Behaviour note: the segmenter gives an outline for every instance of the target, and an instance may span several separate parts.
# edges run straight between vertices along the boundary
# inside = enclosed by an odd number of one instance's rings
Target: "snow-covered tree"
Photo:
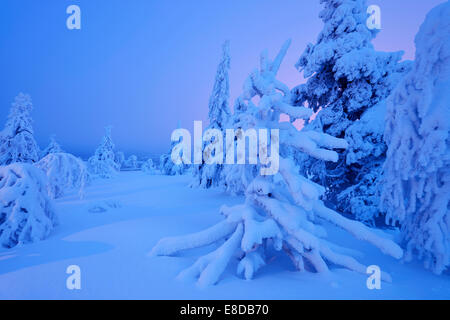
[[[56,140],[54,135],[53,134],[50,138],[50,142],[48,146],[41,152],[41,159],[45,157],[50,154],[55,153],[64,153],[64,151]]]
[[[44,171],[47,176],[48,183],[47,188],[49,196],[53,199],[62,197],[67,191],[74,190],[78,190],[81,199],[84,197],[84,193],[85,187],[88,183],[90,178],[85,164],[83,161],[68,153],[50,153],[34,165]]]
[[[162,174],[165,175],[171,176],[182,175],[186,174],[189,170],[189,166],[185,164],[175,165],[172,160],[170,154],[163,154],[160,158],[160,164],[159,168]]]
[[[57,224],[57,217],[51,201],[47,194],[47,181],[44,173],[39,169],[30,164],[24,163],[14,163],[8,166],[4,166],[0,167],[0,245],[7,248],[11,248],[19,244],[34,242],[47,238]]]
[[[120,170],[123,166],[125,162],[125,156],[124,152],[120,151],[117,151],[115,154],[115,162],[116,162],[119,169]]]
[[[123,164],[123,168],[130,171],[134,171],[139,170],[139,166],[138,157],[135,155],[131,155]]]
[[[119,168],[118,164],[115,161],[115,151],[114,153],[115,146],[112,140],[111,135],[111,127],[105,127],[105,134],[99,146],[96,150],[94,155],[88,161],[88,170],[93,176],[97,176],[103,178],[110,178],[118,172]]]
[[[225,129],[230,115],[229,102],[230,91],[229,86],[229,74],[231,58],[230,57],[230,44],[227,40],[222,47],[222,57],[217,70],[213,91],[210,97],[209,104],[209,113],[210,127],[222,130]]]
[[[19,162],[32,163],[39,160],[39,148],[33,136],[34,132],[32,126],[31,112],[33,108],[30,96],[26,94],[20,93],[15,99],[12,105],[5,128],[0,134],[0,165],[8,165],[12,163]]]
[[[352,180],[353,184],[337,195],[337,209],[342,212],[351,213],[354,218],[365,223],[370,225],[381,224],[383,220],[380,214],[379,206],[380,190],[380,179],[387,148],[383,137],[385,124],[386,110],[386,101],[382,101],[365,112],[358,121],[347,128],[345,138],[349,145],[348,151],[346,157],[346,165],[353,168],[348,172],[353,172],[358,171],[358,176]]]
[[[155,166],[152,159],[150,157],[148,160],[143,163],[141,167],[141,171],[145,172],[145,173],[153,175],[158,173],[158,171]]]
[[[350,256],[349,252],[335,245],[332,240],[326,239],[326,225],[333,224],[347,231],[358,239],[367,241],[381,249],[385,253],[400,259],[403,253],[400,247],[391,241],[372,231],[360,222],[349,220],[332,210],[327,208],[320,199],[324,192],[324,188],[298,174],[298,168],[293,160],[293,150],[298,150],[326,161],[338,161],[338,154],[331,149],[348,147],[346,141],[326,134],[313,131],[298,131],[292,123],[279,123],[280,114],[288,114],[292,120],[310,118],[312,109],[290,106],[291,94],[288,87],[276,79],[277,72],[290,44],[288,41],[274,60],[269,60],[266,52],[262,53],[260,68],[250,75],[244,88],[242,103],[245,103],[254,128],[279,129],[279,141],[276,134],[271,135],[270,152],[278,152],[277,145],[280,149],[279,175],[273,176],[266,175],[257,177],[251,182],[246,191],[246,200],[244,204],[231,207],[222,207],[221,212],[224,216],[224,220],[211,228],[188,236],[162,239],[153,249],[152,255],[172,255],[183,250],[217,244],[217,249],[198,259],[195,264],[181,273],[180,278],[198,278],[198,283],[203,286],[212,285],[216,283],[232,258],[237,256],[239,260],[237,271],[249,279],[266,263],[271,248],[279,251],[283,250],[291,259],[297,269],[315,271],[319,273],[327,272],[330,265],[338,265],[365,274],[367,268]],[[260,150],[259,159],[268,154],[269,146]],[[383,273],[382,278],[389,281],[389,275]],[[259,97],[259,102],[256,106],[252,100]],[[265,167],[261,165],[261,175]]]
[[[244,134],[245,128],[254,128],[256,124],[254,119],[259,110],[250,98],[249,93],[252,93],[253,79],[254,78],[258,77],[259,70],[255,69],[250,77],[247,78],[244,84],[244,91],[236,100],[234,108],[234,113],[230,119],[229,123],[236,133],[236,138],[230,142],[226,143],[226,149],[237,150],[237,140],[244,138]],[[220,183],[229,194],[236,195],[243,195],[252,181],[259,175],[260,169],[259,164],[254,164],[238,165],[225,166],[221,173]],[[249,147],[246,143],[245,150],[246,154],[249,154]],[[238,160],[235,155],[235,160]]]
[[[306,104],[315,111],[320,111],[315,119],[307,124],[305,130],[312,130],[329,134],[333,136],[346,139],[349,144],[348,151],[338,150],[340,160],[335,163],[324,163],[307,155],[298,156],[298,162],[302,164],[301,171],[326,187],[326,194],[329,202],[337,205],[337,209],[367,222],[373,222],[373,216],[377,216],[379,199],[375,189],[378,182],[372,181],[370,187],[364,185],[366,181],[376,180],[380,171],[380,164],[384,161],[386,147],[382,138],[382,131],[370,132],[358,123],[364,114],[387,98],[398,82],[405,70],[409,68],[409,63],[399,63],[403,52],[388,53],[375,51],[371,42],[378,31],[367,27],[368,18],[366,0],[321,0],[325,8],[319,13],[324,25],[315,45],[309,44],[296,65],[308,82],[293,89],[293,105]],[[375,154],[368,152],[354,156],[362,148],[366,150],[373,149],[377,151]],[[361,215],[361,206],[365,206],[367,214]],[[378,119],[383,116],[375,115],[373,110],[369,113]],[[357,202],[353,197],[356,193]],[[371,217],[367,212],[371,212]]]
[[[228,123],[230,118],[229,99],[230,94],[229,85],[230,54],[229,41],[227,41],[223,44],[222,51],[222,57],[218,67],[213,90],[209,102],[209,119],[210,123],[208,129],[216,129],[224,132]],[[205,188],[209,188],[213,186],[218,186],[221,178],[221,173],[223,169],[223,164],[207,164],[209,158],[214,157],[214,152],[216,149],[215,144],[221,143],[212,138],[204,144],[202,149],[203,155],[203,163],[194,167],[194,180],[192,184],[194,186],[199,186]]]
[[[406,248],[405,260],[411,260],[416,254],[419,259],[423,259],[427,268],[438,274],[450,268],[450,90],[450,26],[449,22],[450,12],[450,2],[447,1],[433,9],[427,16],[416,37],[416,59],[412,70],[403,80],[389,99],[387,109],[388,114],[385,135],[388,148],[383,187],[382,206],[387,212],[386,219],[393,224],[400,223],[403,243]]]
[[[189,173],[192,169],[192,165],[184,164],[185,163],[179,164],[175,164],[172,159],[172,152],[177,144],[180,143],[182,138],[181,137],[179,141],[172,141],[171,146],[171,151],[167,154],[165,154],[161,155],[159,163],[159,168],[161,172],[161,174],[170,176],[183,175]],[[182,158],[182,152],[180,149],[180,158]]]

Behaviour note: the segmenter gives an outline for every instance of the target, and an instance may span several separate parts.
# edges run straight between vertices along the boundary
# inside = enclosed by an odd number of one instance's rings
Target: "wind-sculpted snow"
[[[254,127],[278,128],[280,132],[280,173],[277,180],[272,176],[259,176],[250,180],[246,190],[246,200],[244,204],[231,207],[222,207],[221,212],[225,220],[204,231],[186,236],[163,239],[152,250],[153,255],[171,255],[184,250],[216,244],[218,248],[206,255],[201,257],[189,268],[181,272],[180,278],[198,278],[199,286],[206,286],[216,284],[232,258],[238,256],[237,274],[243,274],[246,279],[251,279],[259,269],[265,265],[269,248],[283,252],[290,258],[297,269],[322,273],[329,272],[329,263],[366,274],[366,267],[347,254],[343,254],[332,245],[333,239],[327,239],[327,232],[320,222],[329,222],[341,228],[360,240],[366,241],[377,247],[384,253],[398,259],[402,257],[402,250],[397,244],[375,233],[361,223],[349,220],[325,206],[321,199],[325,189],[319,185],[299,175],[298,167],[293,160],[293,150],[305,152],[322,160],[337,161],[338,157],[333,148],[347,148],[347,141],[317,132],[298,132],[292,123],[280,123],[279,119],[281,112],[287,112],[293,122],[299,114],[305,118],[310,116],[310,112],[305,112],[303,107],[296,108],[290,105],[290,90],[276,79],[277,72],[290,44],[288,40],[274,60],[270,61],[266,52],[262,52],[260,68],[251,73],[244,86],[244,91],[239,100],[241,120],[246,119],[244,129]],[[382,278],[387,281],[391,280],[388,274],[383,273]],[[259,104],[255,105],[252,101],[254,97],[259,97]]]
[[[19,244],[34,242],[47,238],[57,224],[57,217],[51,201],[47,194],[47,180],[44,173],[39,169],[30,164],[20,163],[0,167],[0,245],[7,248],[11,248]]]
[[[416,37],[416,60],[412,70],[399,85],[388,101],[387,110],[387,122],[385,137],[388,146],[382,202],[383,209],[387,210],[387,222],[401,224],[403,242],[406,248],[406,259],[410,260],[415,256],[424,260],[425,266],[438,274],[450,267],[450,138],[450,89],[450,2],[446,2],[430,12]]]

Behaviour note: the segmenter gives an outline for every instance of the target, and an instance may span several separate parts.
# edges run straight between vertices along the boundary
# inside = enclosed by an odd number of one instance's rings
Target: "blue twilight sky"
[[[4,125],[12,99],[20,92],[30,93],[35,108],[33,113],[35,136],[42,149],[47,145],[49,136],[53,133],[66,150],[76,154],[86,156],[92,153],[102,137],[104,126],[111,124],[117,149],[142,155],[166,152],[170,145],[170,134],[179,121],[182,126],[191,129],[195,120],[206,120],[208,100],[213,84],[222,43],[226,39],[231,40],[232,68],[230,76],[232,103],[240,93],[243,82],[248,73],[257,66],[259,53],[266,47],[273,56],[286,39],[292,38],[293,43],[279,75],[291,87],[304,80],[293,66],[309,41],[314,42],[323,25],[318,16],[321,7],[318,0],[75,0],[2,0],[0,7],[0,127]],[[368,0],[367,4],[378,4],[382,10],[382,29],[374,43],[378,50],[394,51],[404,50],[406,59],[414,59],[414,37],[427,12],[444,0]],[[66,8],[72,4],[80,5],[82,15],[82,29],[69,31],[66,27]]]

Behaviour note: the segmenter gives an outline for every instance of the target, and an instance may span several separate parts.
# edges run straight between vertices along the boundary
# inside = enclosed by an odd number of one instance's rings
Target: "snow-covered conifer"
[[[111,135],[111,127],[105,127],[105,134],[99,146],[96,150],[94,155],[88,161],[88,169],[91,174],[98,177],[105,178],[110,178],[118,172],[119,168],[118,164],[115,161],[115,151],[114,153],[115,146],[112,140]]]
[[[34,132],[32,126],[31,112],[33,108],[30,96],[26,94],[20,93],[15,99],[12,105],[5,128],[0,134],[0,165],[8,165],[12,163],[19,162],[32,163],[39,160],[39,148],[33,136]]]
[[[360,119],[347,128],[345,138],[349,145],[348,151],[346,157],[346,165],[352,168],[349,172],[356,171],[360,175],[353,180],[353,184],[340,193],[337,197],[337,208],[340,212],[351,213],[352,217],[356,219],[372,226],[383,221],[379,208],[380,186],[380,178],[387,148],[383,138],[384,132],[386,112],[386,101],[383,101],[364,112]]]
[[[48,146],[41,152],[41,159],[45,157],[50,154],[55,153],[64,153],[64,151],[56,140],[54,135],[53,134],[50,138],[50,142]]]
[[[385,136],[388,147],[383,187],[382,206],[387,212],[386,220],[392,224],[400,223],[403,243],[406,248],[405,260],[410,260],[415,256],[424,261],[426,267],[439,274],[450,268],[450,110],[450,26],[449,22],[450,12],[450,2],[447,1],[433,9],[427,16],[416,37],[416,59],[412,70],[402,81],[388,101],[387,108],[387,122]]]
[[[210,123],[208,129],[216,129],[221,131],[224,133],[230,118],[229,99],[230,94],[229,85],[230,54],[229,41],[227,41],[223,44],[222,53],[222,57],[218,67],[213,90],[209,103],[209,119]],[[192,184],[194,186],[199,186],[205,188],[209,188],[214,186],[218,186],[221,178],[221,173],[223,169],[223,164],[208,164],[208,159],[215,156],[213,154],[217,148],[213,145],[224,141],[216,141],[212,138],[203,144],[203,163],[194,167],[194,180]],[[221,149],[223,150],[223,145]]]
[[[324,8],[319,15],[325,24],[315,44],[309,44],[296,65],[308,82],[293,89],[293,105],[301,105],[306,104],[315,111],[321,110],[313,121],[306,125],[305,130],[312,130],[329,134],[333,136],[346,139],[349,144],[348,151],[338,150],[340,160],[335,163],[324,163],[307,155],[303,155],[298,158],[303,174],[312,177],[314,181],[326,186],[326,198],[340,210],[370,224],[378,214],[379,197],[372,186],[367,188],[363,185],[368,181],[376,179],[370,183],[376,187],[380,165],[384,161],[386,148],[380,132],[369,132],[358,123],[365,113],[386,99],[410,65],[409,63],[399,63],[403,52],[388,53],[375,51],[371,42],[378,31],[367,27],[368,18],[366,0],[323,0]],[[355,158],[354,153],[359,153],[360,148],[378,150],[375,154],[368,152]],[[366,206],[366,214],[360,215],[361,205]],[[383,116],[372,111],[371,115],[378,119]],[[353,199],[356,193],[358,200]],[[382,112],[380,108],[375,110]]]
[[[53,229],[57,224],[57,217],[51,201],[47,194],[47,183],[45,174],[39,169],[30,164],[24,163],[13,163],[12,165],[0,167],[0,246],[11,248],[19,244],[34,242],[47,238]]]
[[[285,253],[299,270],[309,270],[321,273],[327,272],[330,265],[338,265],[366,275],[366,267],[333,243],[333,239],[326,239],[327,233],[325,227],[331,224],[342,228],[358,239],[366,241],[378,247],[383,252],[396,258],[401,258],[403,253],[400,247],[380,234],[372,231],[360,222],[349,220],[324,205],[320,198],[324,193],[324,188],[298,174],[298,168],[293,160],[293,150],[297,150],[326,161],[338,161],[338,154],[332,149],[348,147],[346,141],[326,134],[313,131],[298,131],[292,123],[279,123],[280,114],[288,114],[292,120],[309,118],[312,112],[309,108],[290,105],[291,93],[288,87],[276,79],[277,72],[290,44],[288,41],[274,60],[269,60],[266,52],[262,53],[260,68],[256,70],[248,77],[244,91],[242,105],[248,110],[249,122],[255,128],[279,129],[279,141],[276,135],[272,136],[270,147],[271,152],[277,152],[276,145],[280,148],[279,174],[275,176],[260,176],[252,180],[246,191],[246,200],[244,204],[231,207],[222,207],[220,211],[224,216],[224,220],[213,227],[195,234],[179,237],[162,239],[153,249],[153,255],[171,255],[187,249],[217,244],[217,249],[198,259],[196,263],[181,273],[180,278],[198,278],[198,283],[203,286],[213,285],[219,281],[220,277],[233,257],[239,257],[237,271],[249,280],[266,262],[271,248]],[[260,157],[268,153],[269,147],[260,149]],[[260,103],[256,105],[251,101],[257,96]],[[382,273],[382,278],[389,281],[389,275]]]
[[[85,163],[81,160],[70,154],[66,153],[50,153],[34,165],[44,171],[47,176],[48,183],[47,188],[49,196],[53,199],[60,198],[68,191],[76,189],[82,199],[84,196],[84,190],[89,181],[89,175]]]
[[[170,176],[183,175],[192,172],[192,165],[184,164],[185,163],[179,164],[175,164],[172,159],[172,151],[176,145],[177,144],[181,141],[181,137],[179,141],[172,141],[171,146],[171,151],[167,154],[165,154],[161,155],[160,160],[159,167],[161,174]],[[180,158],[182,158],[182,151],[180,151]]]
[[[210,97],[209,104],[209,112],[210,128],[214,128],[224,130],[230,115],[229,102],[230,91],[229,86],[229,74],[231,58],[230,57],[230,44],[227,40],[222,47],[222,57],[217,70],[213,91]]]

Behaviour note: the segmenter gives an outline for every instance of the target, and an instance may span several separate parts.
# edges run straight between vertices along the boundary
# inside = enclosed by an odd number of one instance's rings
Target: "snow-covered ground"
[[[285,254],[274,255],[269,264],[258,272],[254,280],[246,281],[235,275],[236,263],[231,263],[220,282],[215,286],[204,289],[198,288],[194,282],[181,282],[175,279],[178,273],[193,263],[203,249],[193,250],[178,257],[151,257],[147,255],[161,237],[181,235],[202,230],[221,220],[218,209],[224,204],[231,205],[242,203],[243,198],[229,196],[218,190],[191,189],[187,187],[190,177],[151,176],[140,172],[121,172],[117,177],[110,180],[96,180],[87,188],[85,200],[79,200],[74,192],[56,201],[60,225],[49,239],[38,243],[25,245],[11,249],[0,249],[0,299],[267,299],[450,299],[450,275],[437,276],[425,270],[420,263],[404,264],[384,255],[372,246],[359,241],[336,229],[332,231],[341,234],[341,244],[365,253],[358,256],[359,260],[367,265],[375,264],[392,275],[393,283],[382,283],[382,290],[368,290],[366,284],[367,276],[341,269],[332,269],[331,274],[323,275],[296,272]],[[66,268],[71,265],[78,265],[81,269],[81,290],[67,290],[66,285]]]

